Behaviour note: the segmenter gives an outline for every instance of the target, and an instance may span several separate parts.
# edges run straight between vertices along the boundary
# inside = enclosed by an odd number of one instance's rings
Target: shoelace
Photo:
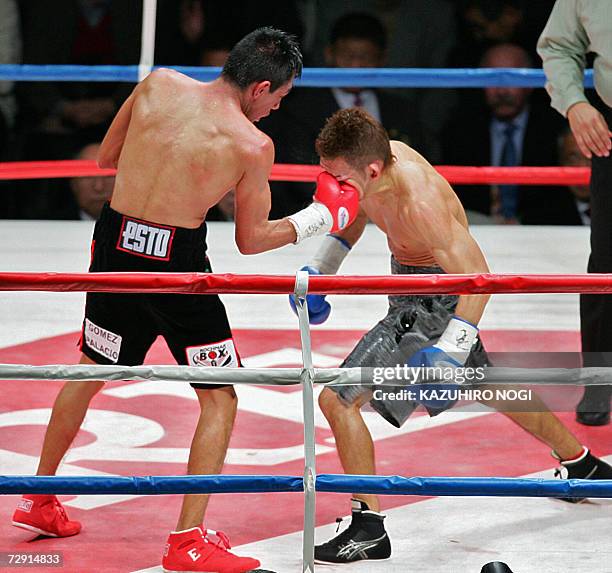
[[[223,532],[209,529],[205,529],[205,541],[211,543],[221,550],[223,551],[227,551],[232,548],[228,536]],[[219,541],[208,540],[208,535],[213,535],[217,537]]]
[[[323,544],[324,546],[335,545],[340,545],[345,542],[350,540],[353,533],[354,525],[352,520],[349,527],[341,533],[327,542]],[[340,528],[340,524],[345,520],[341,517],[337,517],[336,520],[337,525],[336,534]]]
[[[64,507],[62,506],[57,498],[54,498],[53,502],[54,506],[55,509],[59,512],[61,517],[63,521],[68,521],[67,515]]]

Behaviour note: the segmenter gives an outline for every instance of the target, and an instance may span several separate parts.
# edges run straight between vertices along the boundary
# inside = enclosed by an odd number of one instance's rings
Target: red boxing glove
[[[329,210],[333,219],[333,223],[330,232],[336,232],[343,229],[351,224],[356,218],[359,208],[359,194],[357,188],[346,182],[339,181],[332,175],[329,172],[323,171],[317,176],[317,188],[314,196],[314,200],[326,206]]]

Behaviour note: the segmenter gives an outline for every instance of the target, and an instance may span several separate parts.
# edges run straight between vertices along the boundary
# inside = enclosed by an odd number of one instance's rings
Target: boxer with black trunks
[[[272,28],[259,28],[242,39],[231,52],[219,78],[206,84],[171,70],[156,70],[137,86],[116,115],[101,146],[98,159],[100,167],[117,169],[113,194],[95,227],[90,271],[211,272],[206,252],[206,212],[231,190],[235,190],[236,243],[243,255],[262,252],[348,226],[358,209],[358,191],[328,175],[320,176],[313,204],[282,220],[268,221],[271,200],[268,179],[274,160],[273,142],[253,124],[277,108],[303,66],[296,39]],[[158,334],[164,337],[178,364],[237,367],[241,365],[223,305],[217,295],[88,293],[81,340],[82,363],[139,365]],[[176,530],[169,535],[162,561],[163,570],[217,573],[243,573],[259,566],[259,560],[230,554],[227,537],[219,532],[216,543],[202,525],[209,495],[185,495]],[[189,474],[218,474],[222,469],[236,413],[237,399],[232,386],[194,385],[201,411],[191,446],[187,470]],[[77,433],[93,396],[104,386],[104,382],[67,382],[56,399],[45,436],[37,475],[53,475]],[[55,495],[25,495],[13,516],[13,525],[46,535],[64,537],[79,534],[81,523],[70,520]]]
[[[382,126],[360,108],[339,110],[327,121],[316,142],[321,166],[343,183],[348,183],[357,188],[360,196],[360,210],[355,222],[345,230],[327,235],[314,257],[304,269],[313,274],[335,274],[351,248],[362,234],[369,219],[386,234],[391,254],[392,274],[465,273],[489,273],[485,257],[469,232],[464,210],[448,182],[418,153],[401,142],[391,141]],[[452,368],[488,365],[488,357],[478,337],[478,325],[488,300],[488,295],[454,296],[390,296],[388,314],[363,337],[342,365],[390,367],[401,365]],[[367,402],[390,423],[399,427],[419,404],[411,401],[375,399],[370,385],[346,386],[329,385],[320,393],[319,404],[331,427],[342,466],[347,474],[375,475],[374,443],[360,411]],[[536,395],[524,412],[517,412],[509,403],[498,401],[483,402],[503,413],[525,430],[550,447],[571,478],[612,479],[612,467],[590,454]],[[391,544],[383,523],[385,516],[380,513],[378,499],[375,495],[355,494],[352,500],[352,519],[348,528],[329,541],[315,548],[315,560],[324,563],[345,563],[368,559],[387,559],[391,554]],[[311,323],[322,323],[329,315],[332,308],[324,295],[307,295]],[[421,401],[432,417],[454,405],[452,400],[442,403]]]
[[[158,335],[163,337],[178,364],[193,366],[217,366],[238,367],[240,363],[223,303],[217,295],[175,294],[150,294],[88,293],[80,347],[83,354],[98,364],[138,365],[143,363],[146,353]],[[206,253],[206,224],[194,229],[162,225],[122,215],[106,204],[95,229],[93,241],[94,246],[90,272],[212,272]],[[194,388],[224,388],[220,385],[191,383]]]

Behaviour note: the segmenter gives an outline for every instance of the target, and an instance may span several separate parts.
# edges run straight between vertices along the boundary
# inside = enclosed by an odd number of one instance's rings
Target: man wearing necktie
[[[531,166],[549,166],[558,164],[557,137],[563,126],[560,118],[529,88],[494,86],[482,90],[481,101],[466,99],[456,110],[445,129],[442,141],[444,163],[454,165]],[[472,223],[534,224],[543,225],[567,223],[567,201],[561,201],[567,194],[565,189],[547,187],[505,184],[492,186],[476,185],[462,185],[457,188],[457,193]],[[518,45],[509,43],[493,46],[483,56],[481,66],[485,68],[522,68],[531,66],[531,61],[526,51]]]
[[[531,90],[526,88],[506,87],[490,87],[485,89],[486,102],[492,113],[490,128],[491,152],[491,165],[497,166],[512,167],[522,164],[523,145],[529,113],[528,100]],[[492,215],[500,222],[507,224],[515,224],[519,222],[519,186],[514,184],[508,184],[492,188]],[[482,63],[482,67],[530,67],[529,57],[521,47],[506,44],[492,48],[486,53]]]
[[[381,22],[371,15],[362,13],[349,13],[338,20],[332,29],[331,40],[325,50],[325,59],[328,66],[340,68],[372,68],[384,66],[387,43],[386,32]],[[381,113],[378,93],[374,90],[357,86],[351,87],[332,88],[331,92],[339,109],[345,109],[351,107],[362,107],[377,120],[381,122]]]
[[[503,185],[499,187],[501,215],[504,221],[516,221],[518,205],[518,187],[515,183],[508,185]],[[511,167],[518,165],[517,150],[513,139],[517,128],[512,122],[508,122],[504,127],[504,138],[500,165]]]

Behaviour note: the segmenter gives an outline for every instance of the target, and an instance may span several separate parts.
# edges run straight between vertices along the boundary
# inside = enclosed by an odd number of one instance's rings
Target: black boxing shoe
[[[584,448],[583,454],[579,457],[573,460],[567,461],[560,460],[559,456],[553,451],[551,455],[560,461],[562,467],[555,470],[555,477],[560,477],[564,479],[589,479],[593,480],[612,479],[612,467],[607,463],[591,454],[588,448]],[[564,501],[571,503],[582,503],[586,498],[571,497],[569,498],[558,498]],[[562,475],[565,468],[567,475]]]
[[[352,509],[351,522],[348,528],[326,543],[315,547],[315,562],[322,563],[349,563],[362,560],[381,560],[388,559],[391,554],[391,544],[383,523],[385,516],[377,512],[371,511],[366,503],[352,498]],[[339,518],[336,522],[340,523],[343,519]]]

